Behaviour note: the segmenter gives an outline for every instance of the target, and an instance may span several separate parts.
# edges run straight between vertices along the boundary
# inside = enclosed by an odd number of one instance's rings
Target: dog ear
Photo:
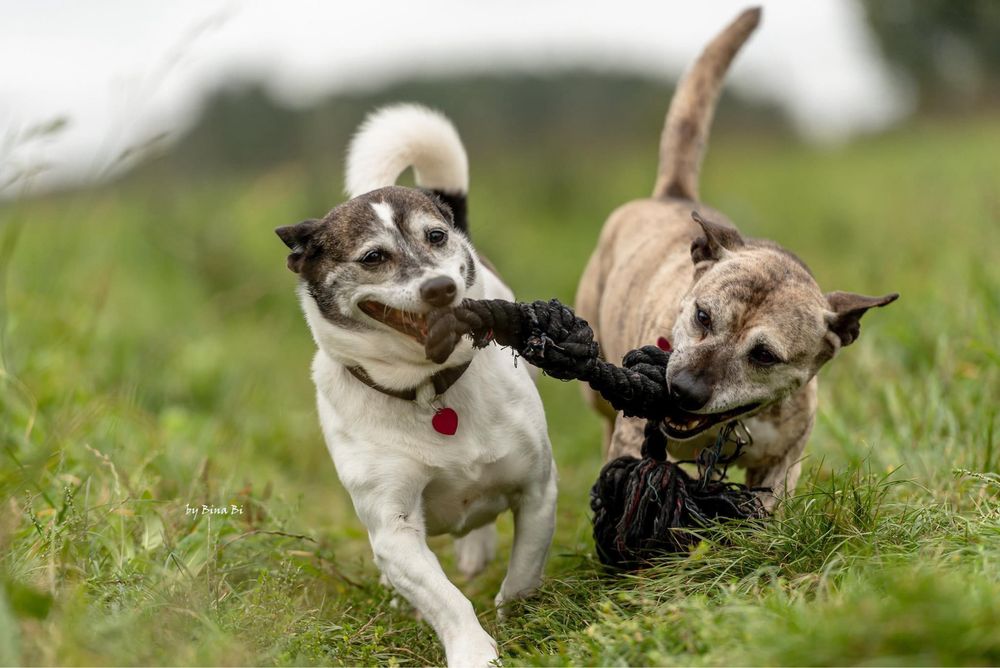
[[[447,201],[436,192],[430,190],[429,196],[435,207],[444,219],[452,226],[454,226],[455,219],[453,210]]]
[[[899,297],[898,293],[893,293],[878,297],[874,297],[839,291],[826,294],[826,299],[833,313],[828,319],[830,331],[839,338],[842,346],[850,345],[858,338],[860,331],[860,319],[868,309],[875,307],[882,307],[894,301]]]
[[[693,220],[701,226],[703,234],[692,242],[691,249],[692,260],[696,264],[705,261],[718,261],[725,250],[737,250],[745,245],[744,241],[738,230],[733,227],[705,220],[696,210],[691,213]]]
[[[320,221],[316,219],[309,219],[296,224],[276,228],[275,232],[279,237],[292,252],[288,255],[286,263],[289,269],[297,274],[301,273],[310,245],[312,237],[319,225]]]

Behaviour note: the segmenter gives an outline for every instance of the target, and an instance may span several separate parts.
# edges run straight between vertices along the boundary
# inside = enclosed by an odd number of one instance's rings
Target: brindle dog
[[[687,459],[714,440],[722,424],[737,418],[745,421],[755,440],[736,463],[747,469],[747,485],[773,489],[763,500],[770,509],[781,495],[793,491],[800,474],[801,458],[817,412],[817,370],[858,337],[862,314],[896,300],[897,294],[873,297],[843,292],[823,293],[803,261],[774,242],[744,237],[723,214],[698,201],[699,168],[721,83],[732,59],[759,23],[760,9],[746,10],[709,44],[677,89],[667,116],[660,145],[661,163],[652,198],[631,201],[610,214],[580,282],[575,310],[592,324],[607,359],[620,359],[627,351],[651,343],[670,332],[673,351],[666,374],[671,396],[685,413],[664,423],[672,457]],[[585,390],[591,405],[607,417],[605,457],[639,456],[644,421],[620,417],[596,393]]]

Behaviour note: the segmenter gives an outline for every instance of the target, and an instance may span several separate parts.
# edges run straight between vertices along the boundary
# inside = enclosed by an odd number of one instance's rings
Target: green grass
[[[307,370],[313,346],[292,295],[293,280],[272,227],[322,213],[337,201],[339,176],[291,163],[252,180],[226,174],[211,182],[135,179],[102,189],[11,204],[0,210],[0,652],[0,664],[439,664],[444,657],[430,628],[393,607],[378,583],[366,538],[334,473],[319,432]],[[1000,121],[987,119],[958,125],[924,124],[827,152],[766,138],[719,135],[707,160],[703,193],[751,234],[775,238],[807,259],[825,289],[903,293],[900,302],[865,317],[861,339],[821,373],[821,407],[798,495],[762,530],[728,529],[726,543],[705,541],[692,554],[634,576],[608,577],[594,563],[586,496],[600,465],[600,424],[583,407],[576,387],[545,378],[540,382],[561,479],[557,533],[543,591],[502,626],[489,608],[505,567],[512,523],[501,520],[503,556],[481,578],[461,584],[500,643],[506,664],[1000,664],[1000,334],[1000,193]],[[652,187],[656,127],[647,144],[589,153],[585,144],[562,148],[518,146],[500,155],[473,156],[473,236],[523,298],[572,298],[577,278],[608,211]],[[239,516],[188,516],[184,508],[204,504],[242,506]],[[433,540],[455,578],[448,540]]]

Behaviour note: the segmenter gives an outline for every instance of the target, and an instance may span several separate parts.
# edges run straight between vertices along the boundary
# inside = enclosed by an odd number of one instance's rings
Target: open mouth
[[[759,402],[741,406],[726,412],[711,414],[698,414],[690,413],[677,409],[663,420],[664,430],[668,437],[677,440],[687,440],[703,432],[713,426],[724,423],[751,412],[760,406]]]
[[[426,340],[428,334],[426,320],[424,315],[398,309],[376,301],[369,300],[358,303],[359,309],[371,318],[380,322],[405,335],[414,339],[419,343],[423,344]]]

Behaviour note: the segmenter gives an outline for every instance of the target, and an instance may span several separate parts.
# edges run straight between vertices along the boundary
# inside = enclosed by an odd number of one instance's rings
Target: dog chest
[[[455,435],[439,434],[431,424],[435,407],[421,402],[404,401],[375,391],[342,372],[334,362],[319,357],[316,372],[319,412],[326,440],[342,481],[349,489],[382,488],[391,478],[401,481],[415,476],[428,480],[422,494],[426,526],[429,534],[448,533],[463,534],[490,521],[516,503],[523,488],[551,476],[551,458],[542,406],[525,367],[515,367],[508,353],[495,349],[480,350],[466,374],[435,403],[453,408],[460,419]]]
[[[486,478],[474,484],[458,484],[453,480],[435,480],[425,488],[423,496],[424,514],[428,535],[436,535],[446,533],[462,535],[492,521],[500,514],[515,505],[520,494],[519,487]]]

